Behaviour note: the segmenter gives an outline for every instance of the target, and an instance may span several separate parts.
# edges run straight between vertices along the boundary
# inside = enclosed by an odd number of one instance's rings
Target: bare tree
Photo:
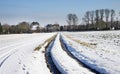
[[[104,15],[104,9],[100,9],[100,20],[103,21]]]
[[[90,20],[90,11],[87,11],[84,16],[84,19],[87,25],[87,29],[89,29],[89,26],[90,22],[89,24]]]
[[[78,23],[78,18],[76,14],[74,14],[72,15],[73,25],[77,25]]]
[[[75,30],[76,28],[77,23],[78,25],[78,18],[76,14],[68,14],[67,17],[67,21],[69,26],[68,27],[69,30]]]
[[[91,11],[90,14],[91,23],[93,26],[94,22],[94,11]]]
[[[115,15],[115,12],[112,8],[111,13],[111,26],[109,27],[113,27],[113,23]]]
[[[97,27],[98,30],[99,28],[99,21],[100,17],[99,16],[100,11],[98,10],[96,10],[95,13],[95,19]]]
[[[83,18],[82,19],[82,23],[85,24],[87,23],[87,21],[85,17]]]
[[[72,25],[73,24],[72,19],[73,13],[72,15],[71,13],[67,15],[67,21],[68,25]]]
[[[110,13],[110,10],[109,9],[105,9],[105,13],[106,25],[106,29],[108,29],[108,21]]]

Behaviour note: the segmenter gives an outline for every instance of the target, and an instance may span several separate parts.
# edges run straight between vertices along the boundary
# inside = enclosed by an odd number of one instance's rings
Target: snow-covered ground
[[[60,38],[59,33],[55,40],[54,44],[52,48],[51,53],[53,61],[59,70],[62,74],[94,74],[92,72],[85,68],[72,58],[62,49],[59,38],[59,36]]]
[[[102,72],[102,73],[119,74],[120,74],[120,58],[119,60],[120,56],[120,31],[94,31],[90,32],[65,32],[62,34],[63,38],[69,46],[73,47],[74,51],[72,51],[73,54],[83,62],[90,66],[98,71]]]
[[[50,72],[48,68],[47,67],[45,60],[44,53],[41,52],[44,50],[44,46],[42,46],[42,48],[38,51],[34,51],[35,48],[39,45],[43,43],[45,43],[43,42],[57,33],[42,33],[40,34],[22,34],[0,35],[0,74],[50,74]]]
[[[93,31],[89,32],[64,32],[58,33],[57,37],[56,37],[52,48],[50,53],[54,63],[60,72],[64,74],[90,74],[92,73],[88,68],[84,67],[64,51],[61,45],[60,40],[60,34],[63,40],[63,43],[67,46],[69,51],[77,58],[82,62],[89,66],[90,67],[100,72],[100,73],[111,74],[120,74],[120,58],[119,60],[120,54],[120,31]],[[41,44],[42,45],[46,40],[50,38],[57,33],[41,33],[39,34],[18,34],[4,35],[0,35],[0,74],[49,74],[51,73],[47,66],[45,58],[45,53],[42,51],[45,51],[45,47],[46,47],[48,43],[47,42],[41,47],[39,51],[34,51],[35,48]]]

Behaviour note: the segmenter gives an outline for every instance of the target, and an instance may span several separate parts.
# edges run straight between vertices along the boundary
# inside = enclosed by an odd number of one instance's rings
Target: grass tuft
[[[45,45],[45,43],[49,43],[57,36],[55,35],[49,38],[45,41],[43,41],[45,42],[39,45],[39,46],[34,49],[34,51],[39,51],[43,45]],[[48,45],[44,47],[47,48],[48,46]]]
[[[82,40],[75,39],[68,35],[64,35],[68,38],[71,39],[76,42],[82,45],[93,49],[97,47],[95,46],[98,44],[94,43],[89,43],[81,41]]]

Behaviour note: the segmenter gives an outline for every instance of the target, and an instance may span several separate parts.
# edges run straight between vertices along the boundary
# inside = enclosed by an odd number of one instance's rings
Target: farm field
[[[45,62],[44,55],[42,52],[42,49],[45,50],[43,49],[45,48],[41,48],[41,50],[37,52],[38,51],[34,51],[34,50],[38,45],[42,44],[46,40],[55,34],[56,33],[42,33],[40,34],[17,34],[11,35],[13,34],[9,35],[0,35],[0,74],[48,74],[50,73]]]
[[[62,35],[64,35],[63,39],[65,40],[67,44],[71,46],[73,48],[71,52],[75,56],[80,60],[91,67],[92,68],[100,72],[100,73],[115,74],[119,74],[120,72],[120,58],[119,60],[120,54],[120,31],[96,31],[98,32],[92,31],[94,32],[69,32],[69,33],[67,32]]]
[[[99,74],[103,73],[108,74],[120,74],[120,59],[119,61],[120,53],[120,32],[119,30],[117,31],[101,31],[81,32],[62,32],[44,33],[24,34],[16,34],[4,35],[0,35],[0,74]],[[45,57],[48,53],[49,52],[50,57]],[[51,60],[48,59],[51,58],[51,59],[53,63],[51,63],[47,62]],[[55,66],[57,68],[51,68]],[[54,66],[50,66],[53,64],[54,64]]]

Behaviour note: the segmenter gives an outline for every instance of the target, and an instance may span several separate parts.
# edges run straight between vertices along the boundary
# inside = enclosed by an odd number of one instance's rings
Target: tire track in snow
[[[43,55],[44,53],[46,64],[48,68],[52,74],[61,74],[59,70],[57,68],[52,59],[51,55],[50,51],[51,53],[51,48],[53,47],[55,39],[57,35],[57,34],[53,36],[46,40],[41,44],[34,49],[34,51],[39,51],[41,48],[45,48],[45,51],[42,51]]]
[[[67,48],[66,44],[63,42],[62,35],[60,35],[60,39],[61,45],[63,49],[68,55],[74,59],[81,65],[86,68],[92,72],[96,74],[101,74],[101,73],[93,69],[87,65],[83,62],[82,62],[71,53]]]
[[[54,41],[49,44],[51,45],[49,45],[47,50],[45,54],[46,59],[47,63],[46,61],[48,68],[50,69],[50,73],[51,72],[54,74],[61,74],[59,70],[57,68],[52,59],[51,54],[50,52],[53,45],[54,45]]]
[[[49,71],[53,73],[51,74],[61,74],[61,73],[57,68],[52,59],[51,55],[50,51],[51,53],[51,48],[53,47],[55,39],[57,35],[52,39],[51,39],[50,43],[49,41],[46,47],[45,48],[45,56],[47,67],[51,70]]]
[[[8,59],[12,54],[8,56],[0,63],[0,69],[2,65],[6,60],[7,59]]]
[[[7,52],[1,55],[0,56],[0,68],[6,60],[11,56],[18,51],[19,51],[20,46],[21,47],[25,47],[24,46],[28,45],[28,44],[23,44],[23,45],[16,47],[17,46],[13,46],[13,48],[12,48],[7,51],[5,51]],[[33,43],[31,43],[32,40],[29,41],[29,44],[29,45]],[[2,62],[1,60],[2,58]],[[22,43],[23,43],[23,42],[22,41]],[[20,44],[21,44],[21,43],[20,42]]]
[[[6,60],[13,54],[19,50],[17,50],[15,51],[4,58],[0,64],[0,69],[1,67]]]
[[[12,55],[19,50],[19,48],[24,46],[28,45],[28,44],[24,44],[24,41],[21,42],[12,44],[11,44],[8,46],[0,48],[0,52],[6,52],[4,54],[0,54],[0,68],[6,60]],[[30,43],[29,44],[33,44],[31,42],[34,40],[26,40]],[[11,46],[12,48],[8,50],[7,48],[10,48]],[[19,45],[20,45],[20,46],[19,47]],[[16,48],[16,46],[17,46],[17,47]]]

